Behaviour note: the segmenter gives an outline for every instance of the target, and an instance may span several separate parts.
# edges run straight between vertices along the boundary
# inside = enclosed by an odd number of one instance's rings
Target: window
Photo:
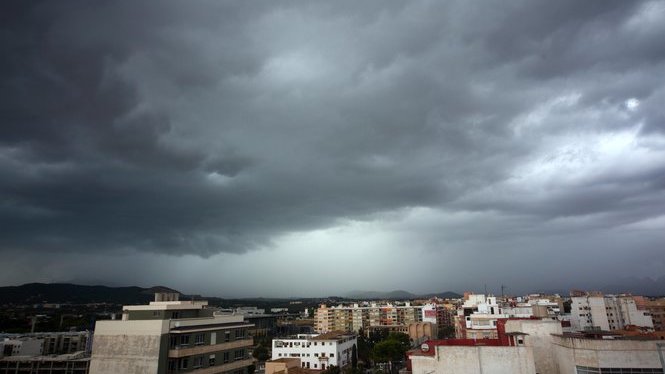
[[[244,330],[242,329],[238,329],[236,330],[235,331],[235,337],[237,339],[235,340],[244,338]]]
[[[200,368],[203,364],[203,356],[198,356],[193,359],[193,368]]]
[[[227,329],[224,333],[224,340],[225,342],[229,342],[230,340],[230,331],[228,330]]]
[[[189,335],[181,335],[180,338],[180,345],[183,346],[189,345],[190,337]]]
[[[177,368],[177,361],[173,359],[170,359],[168,362],[168,370],[171,371],[175,371]]]
[[[194,341],[195,345],[200,345],[205,343],[205,334],[196,334],[195,337]]]
[[[188,358],[184,358],[180,360],[180,364],[179,367],[181,369],[187,369],[189,365],[189,360]]]
[[[207,365],[211,366],[215,366],[215,356],[214,354],[209,356],[209,364]]]
[[[234,360],[242,360],[244,358],[245,354],[244,355],[244,350],[236,350],[234,353]]]
[[[228,363],[229,361],[229,352],[223,352],[223,363]]]
[[[335,354],[334,353],[330,353],[330,357],[335,357]]]

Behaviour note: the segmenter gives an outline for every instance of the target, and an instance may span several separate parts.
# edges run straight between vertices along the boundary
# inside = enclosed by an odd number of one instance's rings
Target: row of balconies
[[[253,345],[253,341],[252,337],[247,339],[243,339],[211,345],[198,345],[191,347],[174,349],[170,349],[168,353],[168,358],[179,358],[188,356],[205,354],[239,348],[245,347],[249,347]]]
[[[249,366],[253,364],[253,359],[250,358],[242,360],[236,361],[220,365],[211,366],[209,367],[196,369],[187,371],[188,374],[213,374],[224,373],[240,369]],[[167,371],[167,374],[173,374],[178,373],[178,371]]]

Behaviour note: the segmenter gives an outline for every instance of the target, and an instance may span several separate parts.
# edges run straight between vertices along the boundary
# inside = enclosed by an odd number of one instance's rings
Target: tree
[[[322,371],[322,374],[341,374],[341,371],[339,367],[334,365],[330,365],[326,370]]]
[[[259,361],[265,361],[269,359],[269,353],[267,348],[262,345],[260,345],[254,349],[252,355],[255,358]]]
[[[390,333],[385,339],[374,345],[372,352],[373,359],[377,362],[381,362],[400,361],[404,358],[406,351],[410,349],[411,345],[410,339],[407,334],[399,333]]]
[[[366,365],[368,364],[371,357],[371,353],[373,348],[373,343],[368,340],[365,335],[363,329],[360,329],[358,333],[357,344],[358,342],[357,353],[358,359]]]
[[[357,347],[355,343],[352,347],[352,353],[351,351],[352,359],[351,357],[352,363],[352,368],[357,368],[358,361],[357,352]]]

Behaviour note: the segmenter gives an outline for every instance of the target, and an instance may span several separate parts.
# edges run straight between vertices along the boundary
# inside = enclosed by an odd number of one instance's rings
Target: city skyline
[[[160,2],[15,2],[2,3],[0,134],[0,286],[45,282],[172,287],[186,293],[220,296],[323,296],[358,290],[407,290],[413,293],[483,291],[484,285],[505,285],[514,294],[538,290],[592,289],[647,278],[662,282],[665,276],[665,74],[665,2],[627,1],[396,2],[274,3]]]

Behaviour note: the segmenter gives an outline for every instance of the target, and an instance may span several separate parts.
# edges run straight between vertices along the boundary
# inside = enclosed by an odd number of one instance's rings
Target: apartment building
[[[466,294],[464,304],[459,308],[457,312],[455,329],[456,337],[462,339],[497,339],[497,321],[502,318],[507,318],[510,316],[502,312],[496,297],[482,294]]]
[[[408,302],[400,305],[391,303],[384,304],[370,303],[333,306],[329,307],[323,303],[315,312],[315,331],[318,333],[324,333],[332,331],[338,331],[357,332],[361,329],[367,330],[371,327],[381,327],[400,326],[407,330],[407,326],[411,323],[423,322],[423,306],[412,305]]]
[[[90,374],[142,373],[167,374],[183,373],[202,374],[224,373],[245,374],[253,361],[247,351],[253,344],[253,340],[246,331],[254,326],[244,321],[243,315],[216,315],[215,309],[207,308],[207,301],[179,301],[176,295],[159,295],[148,305],[124,306],[122,320],[98,321],[95,330],[90,367]]]
[[[625,328],[630,325],[653,329],[654,325],[650,315],[642,310],[638,310],[635,300],[632,295],[604,295],[599,292],[572,291],[571,294],[571,323],[573,330],[581,331],[588,330],[620,330]]]
[[[341,368],[351,364],[353,351],[353,347],[357,345],[357,339],[356,335],[338,331],[321,334],[300,334],[294,337],[272,339],[272,360],[277,360],[285,358],[296,358],[300,359],[301,367],[307,369],[324,370],[332,366],[336,366]]]
[[[634,297],[638,309],[643,311],[651,317],[653,323],[653,327],[655,331],[665,331],[665,298],[649,299],[639,296]]]

